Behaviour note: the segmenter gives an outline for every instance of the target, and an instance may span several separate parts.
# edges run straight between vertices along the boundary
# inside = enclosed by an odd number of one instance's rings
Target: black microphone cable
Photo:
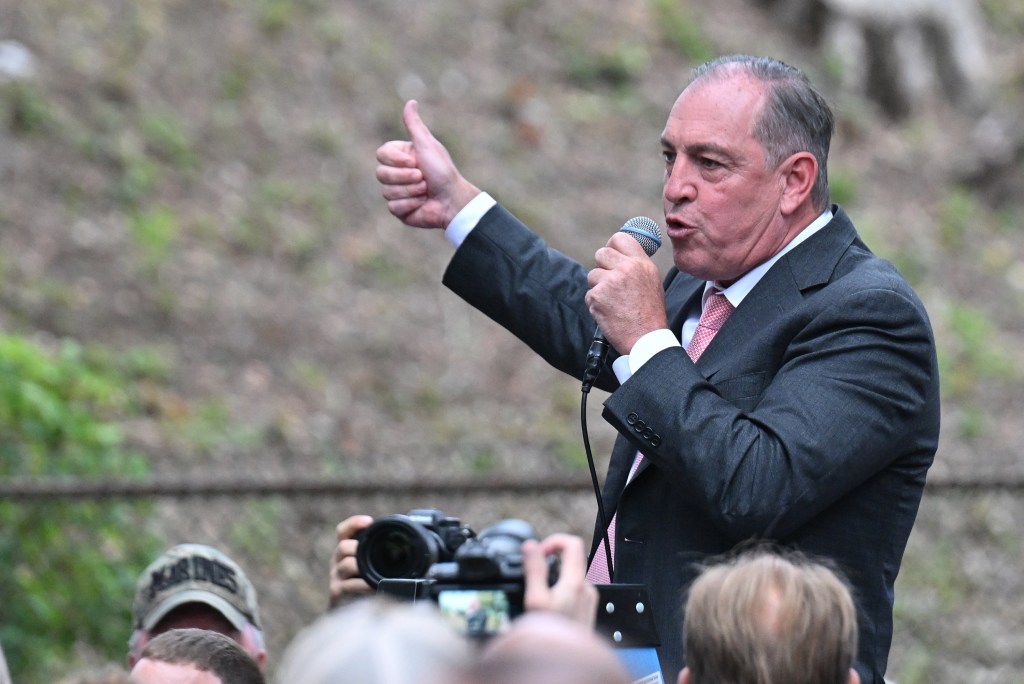
[[[608,534],[608,523],[603,503],[598,476],[590,444],[586,412],[589,393],[589,386],[583,390],[581,398],[581,426],[584,446],[598,508],[598,520],[603,536],[603,545],[606,556],[610,582],[613,571],[612,558]]]
[[[609,346],[599,327],[595,331],[593,340],[587,354],[581,389],[581,427],[584,446],[598,508],[598,523],[601,529],[610,582],[613,575],[613,562],[608,533],[608,521],[604,507],[600,484],[590,443],[587,421],[587,400],[590,390],[605,364]],[[630,235],[640,243],[649,258],[661,247],[661,232],[657,223],[648,217],[638,216],[629,220],[619,231]]]

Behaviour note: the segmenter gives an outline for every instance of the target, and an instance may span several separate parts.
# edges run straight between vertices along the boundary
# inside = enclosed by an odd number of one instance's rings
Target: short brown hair
[[[214,674],[225,684],[265,684],[265,679],[256,661],[235,641],[229,637],[214,631],[195,628],[170,630],[153,638],[142,651],[140,658],[174,664],[191,664],[200,670]]]
[[[856,613],[850,590],[837,571],[796,552],[758,546],[742,552],[730,559],[707,568],[691,586],[687,603],[684,630],[685,656],[693,684],[843,684],[848,681],[857,650],[857,630]]]

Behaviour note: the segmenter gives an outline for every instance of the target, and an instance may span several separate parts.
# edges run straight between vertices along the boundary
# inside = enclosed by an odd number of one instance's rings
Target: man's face
[[[200,670],[192,664],[182,663],[171,663],[143,658],[131,669],[131,677],[140,684],[221,684],[220,678],[213,673]]]
[[[792,235],[780,211],[780,201],[786,181],[780,169],[766,169],[764,148],[753,136],[753,126],[760,111],[765,93],[763,86],[747,76],[737,73],[717,76],[693,83],[683,91],[672,108],[662,136],[663,154],[666,162],[663,193],[663,201],[668,237],[672,240],[674,264],[682,271],[704,280],[716,280],[729,284],[779,251]]]

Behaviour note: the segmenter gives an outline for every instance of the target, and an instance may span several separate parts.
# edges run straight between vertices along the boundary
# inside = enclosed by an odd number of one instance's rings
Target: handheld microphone
[[[652,257],[662,244],[660,226],[653,220],[643,215],[629,219],[622,227],[619,232],[625,233],[636,239],[648,257]],[[588,394],[602,367],[609,349],[608,343],[599,327],[595,329],[593,340],[587,354],[583,379],[582,392]]]

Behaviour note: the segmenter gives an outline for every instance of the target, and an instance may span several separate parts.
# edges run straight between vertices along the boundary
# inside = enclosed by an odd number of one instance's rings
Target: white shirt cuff
[[[658,329],[650,332],[641,337],[634,345],[629,354],[621,356],[614,361],[612,368],[621,385],[642,367],[648,360],[661,351],[668,348],[681,346],[679,341],[670,329]]]
[[[487,192],[482,192],[475,197],[456,215],[445,229],[445,235],[450,244],[458,248],[469,234],[476,226],[484,215],[495,205],[496,201]]]

